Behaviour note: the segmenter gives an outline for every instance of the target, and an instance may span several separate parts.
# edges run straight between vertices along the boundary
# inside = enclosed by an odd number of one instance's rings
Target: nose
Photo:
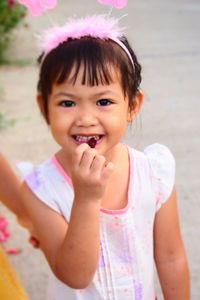
[[[86,108],[79,111],[76,116],[76,120],[75,125],[78,127],[86,127],[95,126],[99,123],[98,122],[96,115],[90,110]]]

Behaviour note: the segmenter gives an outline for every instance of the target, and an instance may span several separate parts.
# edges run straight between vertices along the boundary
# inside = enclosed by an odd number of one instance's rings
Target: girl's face
[[[135,105],[134,109],[129,107],[128,98],[124,98],[124,94],[121,87],[119,76],[115,70],[113,70],[113,82],[107,85],[90,86],[82,84],[82,76],[83,68],[81,68],[77,78],[75,84],[69,79],[73,77],[71,75],[68,80],[61,84],[54,84],[52,88],[52,92],[48,100],[48,113],[49,123],[52,134],[56,141],[62,148],[64,152],[68,155],[79,145],[82,143],[87,142],[93,137],[97,142],[95,147],[101,155],[103,155],[108,158],[111,158],[114,152],[116,147],[125,133],[127,122],[133,121],[139,109],[139,107],[142,101],[142,94],[139,93],[134,101]]]

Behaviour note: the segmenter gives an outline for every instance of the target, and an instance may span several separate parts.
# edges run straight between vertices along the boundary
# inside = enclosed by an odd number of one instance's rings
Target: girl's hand
[[[75,199],[84,200],[82,201],[93,200],[101,200],[105,193],[106,188],[108,180],[112,172],[113,166],[111,162],[106,165],[106,161],[104,156],[98,154],[97,150],[90,148],[88,144],[84,143],[77,147],[72,157],[72,165],[71,174],[75,195]]]
[[[35,237],[31,235],[29,239],[29,243],[35,248],[40,248],[40,244],[39,240]]]
[[[18,223],[23,227],[29,231],[30,235],[29,239],[29,243],[35,248],[39,248],[40,246],[39,240],[38,239],[34,228],[32,223],[29,219],[28,217],[24,217],[23,215],[23,217],[18,215],[17,218]]]

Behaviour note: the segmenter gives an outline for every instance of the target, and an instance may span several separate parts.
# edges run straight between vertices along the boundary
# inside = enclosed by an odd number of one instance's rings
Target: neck
[[[117,145],[105,154],[106,159],[106,163],[111,162],[115,165],[116,165],[120,164],[123,159],[124,158],[128,155],[128,151],[126,146],[124,144],[120,143],[117,144]]]

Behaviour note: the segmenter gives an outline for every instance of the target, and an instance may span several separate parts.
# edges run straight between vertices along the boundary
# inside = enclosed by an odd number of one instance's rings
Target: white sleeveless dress
[[[174,158],[168,148],[159,144],[153,144],[141,152],[128,147],[130,162],[130,172],[128,194],[128,204],[124,209],[118,210],[109,210],[102,208],[100,212],[101,218],[101,230],[100,235],[101,247],[99,264],[93,279],[89,286],[82,290],[73,289],[64,284],[60,281],[52,274],[50,280],[48,291],[48,300],[147,300],[154,300],[156,296],[154,288],[154,270],[153,247],[153,230],[155,214],[163,203],[168,199],[174,186],[175,168]],[[60,214],[69,222],[74,194],[71,180],[62,168],[54,156],[41,164],[33,168],[32,172],[26,176],[25,181],[33,192],[41,201]]]

